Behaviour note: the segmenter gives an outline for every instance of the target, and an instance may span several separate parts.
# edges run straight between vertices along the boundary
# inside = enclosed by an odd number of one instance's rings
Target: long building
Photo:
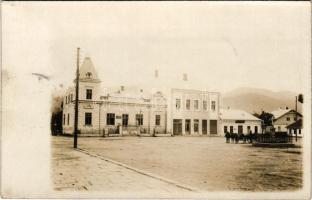
[[[112,88],[102,88],[100,80],[90,58],[86,56],[80,68],[79,87],[79,104],[78,127],[80,135],[91,136],[120,135],[181,135],[220,135],[220,123],[218,119],[219,113],[219,104],[220,94],[217,92],[212,92],[182,88],[178,89],[162,87],[158,88],[153,88],[148,91],[135,87],[129,87],[121,86],[112,91]],[[75,91],[74,87],[69,87],[65,94],[63,106],[63,133],[68,134],[73,134],[74,128],[74,119]]]
[[[223,128],[221,135],[223,135],[224,136],[226,132],[233,133],[243,134],[254,133],[261,133],[262,131],[261,123],[261,119],[260,119],[245,111],[236,109],[226,108],[228,109],[221,109],[220,113],[220,117],[222,124],[222,130]]]

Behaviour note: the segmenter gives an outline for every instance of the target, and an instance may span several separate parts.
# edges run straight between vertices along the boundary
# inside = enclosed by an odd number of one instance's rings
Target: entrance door
[[[190,119],[186,119],[185,122],[185,133],[189,135],[190,134],[191,124],[191,120]]]
[[[207,120],[202,120],[202,134],[206,135],[207,133]]]
[[[238,125],[238,134],[242,134],[243,132],[243,126],[242,125]]]
[[[173,134],[176,135],[181,135],[182,133],[182,120],[180,119],[174,119],[173,122]]]
[[[217,120],[210,120],[210,134],[217,134]]]

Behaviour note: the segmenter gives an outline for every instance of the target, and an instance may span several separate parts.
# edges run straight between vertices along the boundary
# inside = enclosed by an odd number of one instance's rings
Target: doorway
[[[182,120],[180,119],[174,119],[173,122],[173,134],[176,135],[182,135]]]
[[[217,120],[210,120],[210,134],[217,134]]]
[[[207,135],[207,120],[202,120],[202,133],[203,135]]]
[[[191,120],[190,119],[186,119],[185,122],[185,134],[189,135],[190,134],[191,126]]]
[[[238,125],[238,134],[242,134],[243,132],[243,126],[242,125]]]

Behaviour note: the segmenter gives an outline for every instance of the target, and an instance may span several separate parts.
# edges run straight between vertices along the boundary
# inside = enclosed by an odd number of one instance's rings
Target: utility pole
[[[295,105],[295,110],[296,112],[295,117],[296,115],[295,120],[296,118],[295,122],[296,124],[297,120],[297,97],[296,95],[295,102],[296,100]],[[293,130],[295,131],[295,139],[297,143],[297,129]]]
[[[75,90],[76,88],[75,97],[75,111],[74,128],[74,148],[77,148],[78,131],[78,110],[79,94],[79,53],[80,49],[78,46],[77,51],[77,61],[76,78],[76,85]]]

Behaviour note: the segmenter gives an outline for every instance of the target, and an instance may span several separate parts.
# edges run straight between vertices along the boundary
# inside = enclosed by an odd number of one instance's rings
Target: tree
[[[266,112],[262,111],[262,112],[259,116],[259,118],[263,121],[263,125],[266,126],[272,126],[273,118],[273,114]]]
[[[62,110],[63,106],[63,97],[62,95],[58,95],[54,94],[55,95],[52,95],[51,113],[51,131],[52,135],[62,134],[62,122],[63,114]]]

